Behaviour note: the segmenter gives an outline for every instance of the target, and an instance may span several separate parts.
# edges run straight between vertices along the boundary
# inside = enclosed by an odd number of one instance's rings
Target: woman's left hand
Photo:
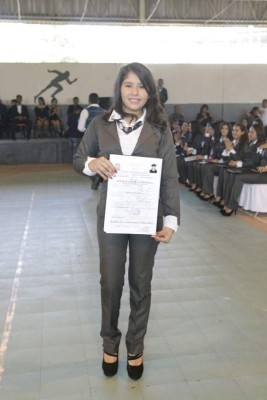
[[[257,168],[258,172],[262,173],[263,172],[267,172],[267,166],[260,166],[258,167]]]
[[[156,234],[151,236],[155,241],[165,243],[169,243],[174,233],[173,229],[166,227],[165,227],[160,231],[156,232]]]
[[[230,167],[237,167],[237,162],[233,160],[229,162],[228,165]]]

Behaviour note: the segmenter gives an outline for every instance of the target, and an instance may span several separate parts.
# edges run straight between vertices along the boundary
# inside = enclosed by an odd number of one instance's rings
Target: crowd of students
[[[174,119],[170,122],[173,137],[180,183],[187,186],[189,191],[194,192],[202,201],[206,201],[219,208],[221,215],[228,217],[237,212],[239,196],[245,183],[267,183],[267,147],[265,130],[259,114],[256,114],[246,125],[242,122],[237,122],[232,125],[225,121],[215,122],[207,114],[202,117],[204,118],[189,122]],[[218,184],[214,189],[214,176],[218,176]]]

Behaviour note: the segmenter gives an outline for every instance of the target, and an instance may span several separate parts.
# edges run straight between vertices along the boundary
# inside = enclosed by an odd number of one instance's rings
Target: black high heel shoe
[[[223,209],[224,206],[222,205],[220,200],[216,201],[212,201],[211,204],[212,204],[220,209]]]
[[[200,191],[196,191],[193,193],[197,194],[195,195],[201,199],[203,199],[204,195],[201,195],[202,192]]]
[[[236,210],[231,210],[230,212],[226,212],[223,208],[222,210],[220,210],[221,215],[223,216],[230,217],[234,212],[236,215]]]
[[[114,376],[117,373],[118,369],[118,354],[111,354],[105,351],[103,355],[102,367],[103,373],[104,371],[105,376],[110,377]],[[111,363],[107,363],[104,359],[104,354],[106,354],[110,356],[117,357],[117,359],[115,362]]]
[[[188,190],[188,191],[193,192],[195,192],[197,188],[198,187],[192,188],[194,187],[190,187]]]
[[[143,373],[144,368],[143,365],[143,361],[140,365],[136,366],[130,365],[129,362],[130,361],[136,360],[142,357],[143,355],[143,353],[139,353],[138,355],[134,356],[128,355],[127,369],[128,375],[131,379],[136,380],[140,379]]]
[[[214,195],[203,195],[205,196],[201,196],[201,200],[211,203],[214,198]]]

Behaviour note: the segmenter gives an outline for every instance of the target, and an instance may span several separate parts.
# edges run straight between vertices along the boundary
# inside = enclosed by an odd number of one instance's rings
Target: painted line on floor
[[[22,270],[25,251],[28,237],[31,216],[35,195],[35,191],[33,191],[31,197],[30,202],[29,209],[26,222],[24,229],[23,236],[20,249],[17,266],[15,273],[11,294],[8,308],[5,321],[4,328],[0,344],[0,383],[3,377],[4,369],[4,364],[6,352],[8,348],[9,341],[11,333],[12,324],[15,314],[18,290],[20,285],[20,278]]]

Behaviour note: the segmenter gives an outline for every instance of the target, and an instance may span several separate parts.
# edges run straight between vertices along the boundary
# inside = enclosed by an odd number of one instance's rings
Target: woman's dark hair
[[[143,85],[149,96],[149,97],[145,106],[147,111],[146,116],[147,121],[151,124],[159,128],[163,131],[165,130],[168,124],[167,118],[164,115],[162,106],[160,104],[156,84],[153,77],[151,71],[147,67],[142,64],[134,62],[123,66],[119,72],[118,76],[115,83],[114,94],[113,102],[109,111],[104,117],[107,121],[110,116],[114,108],[123,118],[130,115],[132,119],[136,119],[136,116],[125,112],[123,109],[123,105],[121,95],[121,87],[123,82],[129,73],[132,72],[137,75]]]
[[[259,107],[257,106],[256,106],[252,108],[250,112],[250,114],[252,114],[259,111]]]
[[[207,104],[203,104],[200,109],[199,112],[200,115],[202,113],[204,108],[206,108],[208,112],[209,108]]]
[[[256,146],[258,147],[263,144],[264,144],[266,140],[265,135],[265,133],[262,121],[261,120],[257,120],[252,123],[251,127],[253,127],[256,132],[257,136],[257,144]]]
[[[248,133],[247,129],[243,123],[238,122],[233,125],[236,127],[238,126],[244,134],[240,137],[237,147],[240,149],[243,149],[245,145],[248,140]]]
[[[192,140],[199,134],[201,133],[201,127],[198,121],[196,120],[192,120],[191,122],[190,120],[191,128],[191,134]]]

